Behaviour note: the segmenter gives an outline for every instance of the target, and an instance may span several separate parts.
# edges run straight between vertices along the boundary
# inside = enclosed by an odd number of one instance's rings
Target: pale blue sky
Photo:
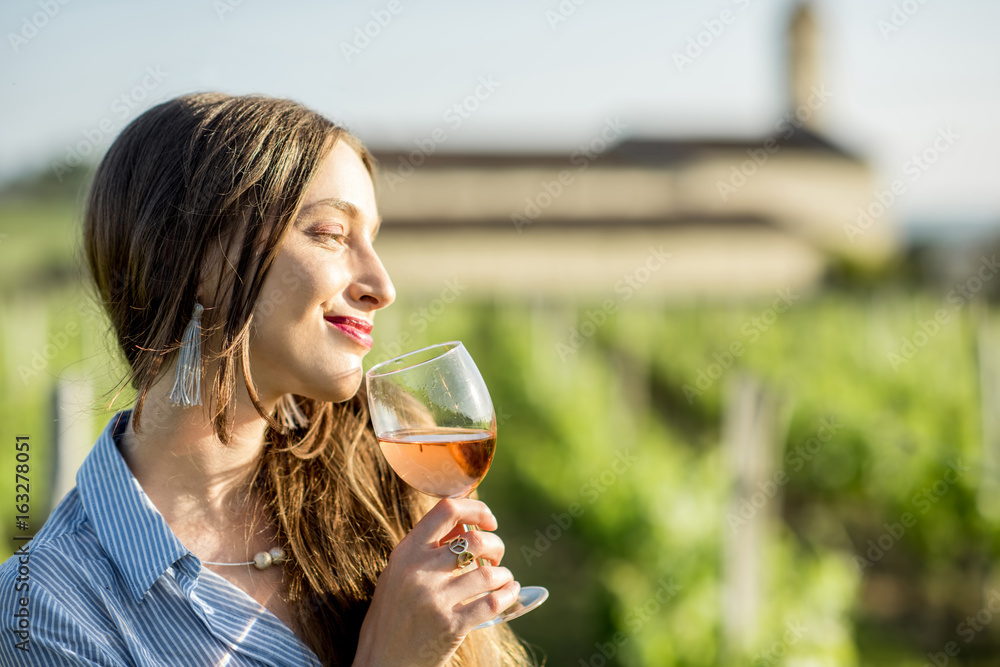
[[[388,9],[389,0],[345,2],[238,0],[110,1],[6,0],[0,8],[0,71],[5,92],[0,129],[0,179],[28,169],[45,169],[104,123],[110,134],[96,141],[96,153],[105,151],[112,136],[152,101],[199,89],[292,96],[342,122],[373,147],[407,146],[439,127],[446,129],[449,149],[570,150],[591,138],[609,117],[619,116],[633,136],[752,136],[767,132],[784,113],[784,26],[792,0],[700,0],[649,2],[634,0],[513,0],[488,3],[481,0],[397,0],[400,11],[350,63],[341,50],[376,11]],[[817,3],[824,37],[822,80],[834,95],[824,108],[827,131],[834,139],[870,158],[884,184],[901,176],[908,157],[930,147],[939,129],[949,127],[960,137],[904,196],[895,211],[901,219],[1000,219],[1000,39],[1000,1],[973,0],[821,0]],[[726,8],[735,18],[692,65],[679,72],[672,57]],[[448,108],[474,91],[480,77],[491,77],[501,85],[457,128],[442,119]],[[128,110],[115,101],[142,83],[148,68],[166,73],[142,101]],[[44,6],[60,8],[25,44],[11,41]],[[904,4],[916,10],[896,32],[883,36],[878,25]],[[576,11],[553,28],[546,15],[561,5]],[[237,5],[220,17],[217,8]]]

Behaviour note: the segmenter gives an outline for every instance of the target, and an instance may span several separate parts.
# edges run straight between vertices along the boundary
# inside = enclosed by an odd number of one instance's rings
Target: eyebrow
[[[350,201],[338,198],[326,198],[309,204],[301,209],[300,215],[304,215],[321,206],[329,206],[344,212],[351,218],[358,220],[362,218],[360,211],[357,206]],[[376,237],[380,229],[382,221],[381,214],[376,218],[372,233],[372,240]]]

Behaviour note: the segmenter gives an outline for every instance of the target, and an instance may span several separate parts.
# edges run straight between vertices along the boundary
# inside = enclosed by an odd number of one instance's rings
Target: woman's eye
[[[346,236],[341,229],[320,229],[313,232],[318,237],[324,240],[328,240],[335,243],[341,244],[345,242]]]

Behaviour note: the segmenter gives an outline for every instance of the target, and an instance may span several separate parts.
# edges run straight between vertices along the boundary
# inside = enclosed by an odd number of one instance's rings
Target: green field
[[[548,603],[512,626],[555,665],[885,665],[917,667],[953,640],[961,650],[960,665],[990,665],[1000,649],[1000,622],[970,633],[964,619],[986,610],[990,593],[1000,586],[991,564],[1000,551],[982,449],[976,331],[996,316],[985,305],[948,303],[935,293],[890,287],[830,291],[800,301],[773,319],[767,314],[773,299],[735,304],[666,305],[637,299],[599,325],[583,327],[608,294],[579,305],[460,300],[433,317],[411,345],[462,339],[482,370],[497,407],[500,428],[495,464],[479,491],[497,515],[507,548],[505,563],[524,585],[543,584],[553,594]],[[43,517],[53,426],[52,391],[59,376],[93,386],[90,426],[95,436],[108,418],[105,395],[121,379],[102,322],[87,303],[72,269],[74,203],[56,200],[44,207],[15,201],[0,206],[1,359],[4,381],[0,415],[4,426],[3,470],[13,470],[15,435],[32,437],[32,531]],[[782,428],[772,493],[765,493],[774,520],[753,555],[761,561],[760,600],[745,647],[726,641],[727,592],[724,546],[728,538],[765,514],[733,514],[734,478],[722,439],[728,392],[741,377],[753,377],[775,395]],[[421,295],[405,295],[381,316],[373,360],[424,304]],[[0,480],[0,542],[11,553],[15,531],[12,472]],[[950,316],[931,336],[914,336],[943,307]],[[904,357],[904,339],[925,341]]]

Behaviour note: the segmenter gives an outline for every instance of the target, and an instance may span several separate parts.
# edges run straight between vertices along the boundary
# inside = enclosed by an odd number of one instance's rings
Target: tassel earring
[[[168,397],[173,404],[185,407],[201,405],[200,382],[201,370],[201,317],[204,309],[202,305],[196,301],[194,307],[192,318],[184,330],[175,370],[175,380],[174,385]]]
[[[283,426],[287,434],[296,429],[307,427],[309,423],[308,419],[301,410],[292,394],[284,394],[278,399],[276,413],[277,419]]]

